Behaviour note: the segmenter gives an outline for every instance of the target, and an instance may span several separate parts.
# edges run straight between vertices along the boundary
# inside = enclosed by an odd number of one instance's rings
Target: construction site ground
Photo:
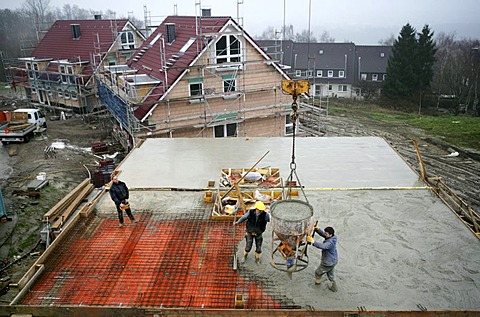
[[[34,249],[40,237],[40,232],[43,226],[42,220],[43,214],[88,175],[87,169],[97,164],[99,158],[86,151],[94,141],[109,140],[107,127],[99,120],[88,124],[80,117],[74,117],[65,121],[48,121],[48,130],[46,136],[42,136],[26,144],[0,146],[0,185],[4,196],[8,214],[13,220],[1,225],[2,246],[0,255],[6,269],[2,270],[2,278],[6,283],[17,281],[31,265],[43,248],[41,243]],[[427,135],[424,131],[405,125],[380,124],[374,121],[363,118],[330,115],[325,118],[328,137],[343,136],[378,136],[384,138],[405,160],[413,169],[418,170],[418,158],[410,140],[417,139],[429,175],[442,177],[444,181],[478,211],[478,188],[476,184],[480,183],[480,163],[461,151],[459,156],[453,157],[448,155],[457,149],[441,142],[434,136]],[[46,172],[49,185],[40,191],[41,199],[34,199],[21,195],[13,195],[13,190],[23,188],[31,180],[40,172]],[[56,157],[45,157],[43,153],[46,146],[59,141],[72,146],[56,151]],[[413,191],[410,198],[402,198],[398,203],[404,207],[426,198],[418,191]],[[317,199],[324,204],[333,201],[336,193],[323,192]],[[362,234],[360,226],[356,231],[352,231],[352,236],[348,237],[349,233],[343,232],[343,239],[354,239]],[[447,240],[450,232],[438,232],[432,227],[431,235],[444,234],[437,241]],[[8,302],[16,295],[9,291],[0,298],[3,302]],[[156,225],[150,221],[147,214],[141,217],[144,223],[136,226]],[[408,239],[400,232],[396,235],[399,243],[407,243]],[[441,208],[448,213],[447,209],[438,206],[438,202],[432,199],[431,211]],[[108,227],[115,224],[114,218],[101,224]],[[112,212],[109,202],[104,202],[107,213]],[[326,221],[334,221],[334,216],[322,215]],[[384,251],[392,247],[386,239]],[[366,264],[372,264],[377,260],[371,257]],[[470,308],[476,304],[466,303],[463,307]],[[349,303],[360,307],[366,303]],[[415,281],[409,280],[410,287],[414,287]],[[437,247],[448,249],[448,244]],[[290,297],[290,290],[288,293],[279,295]],[[367,274],[365,279],[376,278]],[[377,283],[391,283],[392,280]],[[411,303],[405,303],[408,310]],[[452,226],[449,230],[460,229]],[[419,263],[409,263],[414,267]],[[384,305],[397,305],[392,302]],[[450,308],[446,305],[439,308]],[[289,169],[282,166],[283,171]],[[377,162],[374,157],[371,162]],[[384,225],[389,226],[388,220]],[[392,206],[392,213],[396,209]],[[450,282],[455,283],[455,278]],[[345,273],[340,270],[339,274]],[[364,281],[354,281],[360,283]]]

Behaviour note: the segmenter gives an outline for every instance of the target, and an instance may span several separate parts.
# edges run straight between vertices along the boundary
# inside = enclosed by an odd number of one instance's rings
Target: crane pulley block
[[[282,91],[288,94],[295,96],[297,96],[303,93],[305,93],[309,91],[309,81],[307,80],[301,80],[297,81],[289,80],[282,80]]]

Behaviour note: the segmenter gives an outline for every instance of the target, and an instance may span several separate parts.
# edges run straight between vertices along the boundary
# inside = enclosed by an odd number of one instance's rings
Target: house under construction
[[[116,65],[99,68],[97,80],[99,98],[119,122],[119,131],[125,131],[130,137],[130,147],[136,143],[136,138],[153,137],[237,137],[284,136],[290,134],[292,125],[289,116],[291,108],[291,96],[283,94],[280,83],[289,77],[275,60],[267,55],[234,19],[227,17],[199,16],[168,16],[132,56],[125,65]]]
[[[130,188],[130,202],[138,222],[119,227],[115,208],[105,188],[93,194],[62,226],[56,238],[25,276],[10,288],[18,288],[18,294],[10,304],[0,306],[0,317],[15,314],[69,316],[73,315],[104,316],[306,316],[478,316],[480,312],[479,235],[435,195],[437,188],[414,172],[381,137],[342,138],[298,138],[292,150],[292,138],[270,138],[154,138],[138,144],[115,171]],[[274,263],[279,249],[274,205],[270,206],[273,218],[265,233],[261,264],[249,258],[243,263],[239,261],[244,247],[244,227],[231,225],[237,215],[222,212],[217,208],[226,196],[242,198],[247,205],[251,203],[250,192],[258,192],[253,199],[263,199],[269,195],[279,201],[291,199],[307,202],[313,208],[309,220],[318,221],[321,227],[332,226],[339,238],[338,249],[340,259],[336,268],[337,292],[331,292],[325,283],[314,285],[314,272],[320,262],[320,251],[310,246],[302,254],[306,266],[292,273],[281,269]],[[224,176],[239,170],[273,174],[269,185],[237,180],[233,193]],[[294,167],[300,185],[292,188],[274,181],[279,178],[286,180]],[[297,158],[292,167],[292,152]]]

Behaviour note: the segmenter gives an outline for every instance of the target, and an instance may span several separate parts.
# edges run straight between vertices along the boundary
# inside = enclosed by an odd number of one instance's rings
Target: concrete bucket
[[[270,208],[272,220],[272,259],[271,264],[277,269],[291,273],[300,271],[304,269],[308,266],[308,256],[306,250],[307,246],[305,237],[312,232],[314,224],[312,219],[313,215],[313,207],[306,202],[299,200],[289,199],[287,200],[281,200],[272,205]]]

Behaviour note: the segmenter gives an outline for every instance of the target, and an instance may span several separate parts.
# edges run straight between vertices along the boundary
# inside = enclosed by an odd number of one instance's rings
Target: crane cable
[[[298,117],[298,112],[297,95],[294,94],[293,97],[292,107],[292,111],[290,114],[290,118],[292,122],[293,127],[292,142],[292,159],[290,165],[290,173],[287,179],[288,193],[288,198],[291,199],[292,193],[292,188],[294,185],[293,177],[294,175],[298,183],[298,187],[300,188],[305,199],[308,204],[308,200],[306,196],[302,185],[301,184],[296,171],[295,152],[296,128]]]

